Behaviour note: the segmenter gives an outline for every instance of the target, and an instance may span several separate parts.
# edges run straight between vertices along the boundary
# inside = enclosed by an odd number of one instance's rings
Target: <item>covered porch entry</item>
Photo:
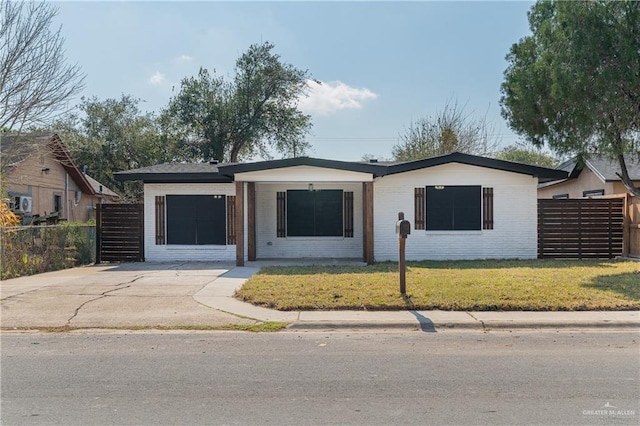
[[[368,264],[374,263],[373,231],[373,173],[368,170],[353,170],[354,164],[306,158],[272,161],[262,169],[259,163],[226,166],[224,172],[233,172],[236,189],[235,210],[236,264],[242,267],[246,261],[277,259],[349,259],[360,258]],[[355,164],[369,168],[369,164]]]

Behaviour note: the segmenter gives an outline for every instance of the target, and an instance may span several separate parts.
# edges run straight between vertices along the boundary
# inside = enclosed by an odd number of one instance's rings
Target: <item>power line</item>
[[[400,140],[400,136],[386,136],[384,137],[313,137],[305,139],[309,142],[397,142]],[[508,139],[519,139],[523,137],[515,134],[509,133],[493,134],[492,137],[496,137]]]

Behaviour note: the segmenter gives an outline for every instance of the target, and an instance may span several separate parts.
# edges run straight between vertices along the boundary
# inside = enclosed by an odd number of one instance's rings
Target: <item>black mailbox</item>
[[[405,238],[411,233],[410,228],[410,222],[406,220],[398,220],[396,226],[396,232],[400,237]]]

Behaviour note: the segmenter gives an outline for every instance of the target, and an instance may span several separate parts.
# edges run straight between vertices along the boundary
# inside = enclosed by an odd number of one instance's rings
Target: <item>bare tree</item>
[[[61,27],[54,31],[50,29],[58,10],[46,2],[17,2],[6,0],[0,0],[0,127],[20,131],[25,124],[42,125],[64,112],[67,101],[84,89],[84,77],[79,66],[66,63],[63,46],[64,39],[61,35]]]
[[[393,148],[392,153],[395,160],[407,161],[447,154],[456,151],[475,155],[490,156],[496,151],[499,142],[492,126],[488,124],[485,117],[472,117],[473,112],[469,113],[465,112],[465,106],[459,106],[457,102],[447,102],[443,110],[436,112],[435,116],[424,117],[412,122],[404,134],[400,135],[400,141]]]

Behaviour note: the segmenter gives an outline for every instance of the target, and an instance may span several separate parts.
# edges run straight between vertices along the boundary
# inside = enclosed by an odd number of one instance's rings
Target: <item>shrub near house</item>
[[[1,259],[0,279],[7,279],[88,264],[95,262],[95,225],[67,223],[62,225],[52,226],[37,226],[1,227]]]

